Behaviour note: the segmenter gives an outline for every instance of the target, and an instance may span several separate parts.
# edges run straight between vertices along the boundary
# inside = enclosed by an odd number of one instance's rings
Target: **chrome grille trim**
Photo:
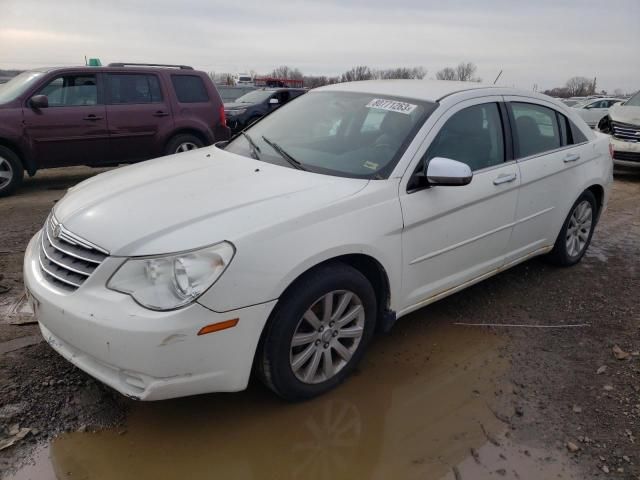
[[[41,271],[47,279],[57,286],[68,291],[76,291],[109,254],[107,251],[81,238],[65,229],[51,214],[43,227],[40,237],[38,257]]]
[[[622,140],[634,143],[640,142],[640,126],[632,125],[614,121],[612,123],[613,136],[621,140]]]

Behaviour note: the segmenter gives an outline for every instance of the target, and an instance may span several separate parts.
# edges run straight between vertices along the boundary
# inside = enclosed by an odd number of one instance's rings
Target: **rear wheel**
[[[6,147],[0,145],[0,197],[11,195],[19,186],[22,182],[24,174],[24,170],[19,158],[13,151]]]
[[[598,205],[595,197],[591,191],[587,190],[581,194],[572,207],[557,238],[553,249],[548,256],[549,260],[553,263],[562,266],[570,266],[574,265],[580,261],[584,255],[590,243],[596,223],[598,210]]]
[[[169,141],[165,150],[165,155],[170,155],[189,151],[204,147],[204,143],[197,137],[193,135],[189,134],[180,134],[175,136]]]
[[[258,373],[265,384],[286,400],[302,400],[322,394],[340,384],[353,370],[362,357],[365,349],[374,332],[376,315],[376,300],[374,291],[368,280],[358,271],[344,264],[338,263],[317,268],[299,279],[279,302],[271,319],[257,356]]]

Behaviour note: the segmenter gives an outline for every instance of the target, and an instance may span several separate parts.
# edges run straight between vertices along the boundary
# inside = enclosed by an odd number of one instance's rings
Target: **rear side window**
[[[133,104],[156,103],[162,101],[162,95],[158,79],[156,75],[144,74],[108,74],[108,82],[109,104]]]
[[[430,146],[426,154],[427,162],[435,157],[444,157],[466,163],[474,171],[501,164],[505,161],[505,152],[502,122],[498,106],[495,102],[468,107],[454,114],[444,125]]]
[[[191,103],[208,102],[209,99],[207,91],[203,81],[199,76],[191,75],[171,75],[171,78],[179,103]]]
[[[518,158],[523,158],[553,150],[561,147],[561,134],[555,110],[535,104],[513,102],[510,106],[515,122],[514,128],[517,139]]]

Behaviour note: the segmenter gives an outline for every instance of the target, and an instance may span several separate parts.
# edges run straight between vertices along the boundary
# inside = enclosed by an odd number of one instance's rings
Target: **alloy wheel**
[[[185,152],[193,150],[198,149],[198,147],[195,143],[191,142],[183,142],[178,145],[176,149],[175,153],[178,153]]]
[[[326,294],[314,302],[301,318],[294,332],[290,347],[290,366],[297,379],[304,383],[315,384],[323,382],[330,379],[346,366],[356,351],[362,339],[365,323],[365,311],[361,300],[354,292],[343,290],[335,290]]]
[[[13,169],[11,163],[6,159],[0,156],[0,189],[4,188],[11,180],[13,176]]]
[[[590,203],[586,200],[582,200],[574,209],[570,218],[566,233],[566,246],[567,252],[570,257],[578,257],[586,247],[589,237],[593,220],[593,210]]]

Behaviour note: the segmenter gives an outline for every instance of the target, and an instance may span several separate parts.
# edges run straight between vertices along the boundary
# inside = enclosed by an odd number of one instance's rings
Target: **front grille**
[[[621,140],[635,143],[640,142],[640,126],[613,121],[612,122],[613,136]]]
[[[78,237],[65,229],[54,217],[50,215],[41,233],[41,238],[39,256],[40,267],[44,276],[55,285],[67,291],[73,291],[80,287],[84,282],[103,261],[108,256],[108,252]]]
[[[634,152],[614,151],[613,157],[616,161],[617,160],[636,162],[640,162],[640,153]]]

